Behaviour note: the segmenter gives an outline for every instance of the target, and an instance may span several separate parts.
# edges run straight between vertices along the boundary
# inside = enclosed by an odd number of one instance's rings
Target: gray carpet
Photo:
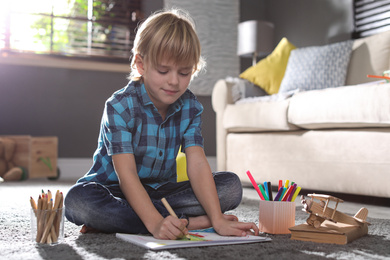
[[[0,259],[137,259],[261,259],[390,259],[390,220],[383,220],[370,218],[367,220],[373,224],[369,228],[369,235],[345,245],[317,244],[318,243],[289,240],[290,235],[269,235],[273,240],[272,242],[241,245],[194,248],[159,251],[149,251],[116,238],[114,234],[87,234],[83,235],[78,232],[80,228],[65,220],[65,238],[63,243],[54,246],[38,245],[31,241],[29,203],[29,196],[37,197],[41,189],[54,191],[59,190],[66,193],[69,187],[67,183],[44,181],[29,181],[17,183],[0,183]],[[244,199],[241,205],[231,213],[238,215],[240,220],[258,222],[258,201],[254,200]],[[296,210],[296,224],[303,223],[307,217],[306,213],[302,212],[300,207]]]

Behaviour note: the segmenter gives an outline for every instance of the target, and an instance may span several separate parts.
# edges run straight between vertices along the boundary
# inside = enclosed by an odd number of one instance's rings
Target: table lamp
[[[250,20],[250,21],[241,22],[238,26],[238,45],[237,54],[242,57],[252,57],[253,66],[255,66],[257,62],[256,60],[258,56],[264,56],[270,53],[273,49],[274,27],[273,23],[265,21]]]

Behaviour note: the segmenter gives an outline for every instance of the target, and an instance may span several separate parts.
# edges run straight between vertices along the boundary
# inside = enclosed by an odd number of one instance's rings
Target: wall
[[[105,100],[116,90],[126,85],[126,73],[68,69],[64,68],[55,68],[35,66],[0,64],[0,134],[29,135],[37,136],[54,135],[59,137],[59,157],[91,157],[96,147],[100,120]]]
[[[233,0],[228,1],[224,0],[198,0],[194,1],[172,0],[165,0],[164,4],[166,8],[179,8],[188,11],[194,21],[197,33],[201,46],[201,53],[207,63],[206,71],[192,81],[190,88],[193,93],[198,96],[209,96],[212,94],[213,86],[218,80],[227,76],[237,75],[239,72],[239,57],[233,54],[237,51],[237,26],[239,18],[239,0]]]
[[[266,8],[265,1],[241,0],[240,3],[240,22],[251,20],[267,20],[266,15]],[[246,69],[252,66],[252,59],[250,58],[240,58],[240,72],[242,72]]]
[[[321,45],[350,39],[353,29],[353,0],[289,0],[265,0],[266,11],[265,18],[275,24],[275,43],[277,44],[282,37],[286,37],[298,47],[302,47],[314,45]]]

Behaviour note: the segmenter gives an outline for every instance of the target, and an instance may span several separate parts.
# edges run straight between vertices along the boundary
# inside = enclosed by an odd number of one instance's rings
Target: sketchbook
[[[174,249],[178,248],[199,247],[222,245],[242,244],[251,243],[256,243],[270,241],[272,240],[269,237],[253,236],[248,235],[244,237],[221,236],[216,233],[205,230],[206,231],[190,231],[190,240],[185,238],[178,240],[162,240],[156,239],[150,235],[138,235],[119,233],[116,234],[116,237],[139,246],[143,247],[147,249],[155,250]]]

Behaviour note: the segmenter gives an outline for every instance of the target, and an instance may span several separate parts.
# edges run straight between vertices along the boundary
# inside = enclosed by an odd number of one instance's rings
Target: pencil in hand
[[[177,216],[169,204],[165,198],[162,198],[161,200],[163,204],[170,214],[171,215],[177,218],[178,218]],[[189,241],[190,239],[190,235],[188,234],[186,234],[186,237]]]

